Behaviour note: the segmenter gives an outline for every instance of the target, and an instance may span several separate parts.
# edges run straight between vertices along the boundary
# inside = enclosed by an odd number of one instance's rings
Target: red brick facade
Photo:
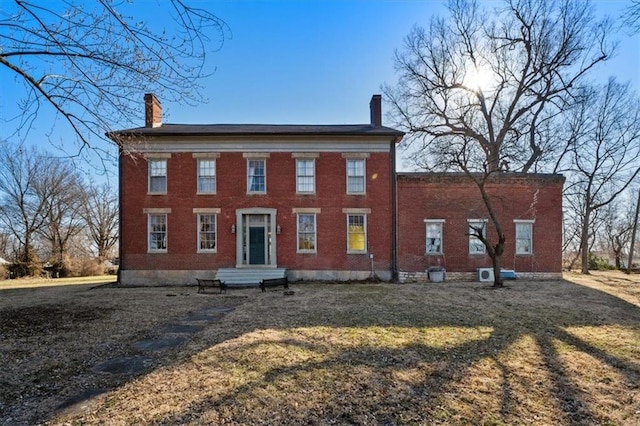
[[[120,281],[126,284],[167,283],[194,283],[196,277],[213,276],[219,268],[286,268],[290,279],[362,279],[372,275],[389,280],[422,273],[431,266],[444,266],[448,273],[473,273],[477,268],[492,266],[488,254],[469,253],[468,220],[486,221],[488,215],[477,187],[462,175],[395,173],[395,147],[404,133],[381,125],[380,96],[371,99],[371,125],[190,125],[162,124],[161,105],[153,95],[146,95],[146,126],[108,134],[122,147],[120,158]],[[508,240],[502,266],[520,273],[559,274],[561,269],[562,177],[557,175],[526,175],[501,174],[488,187]],[[313,189],[303,194],[297,186],[306,179],[296,162],[311,164]],[[440,231],[437,251],[427,250],[427,222]],[[203,179],[199,166],[213,171],[215,190],[197,190]],[[526,247],[526,253],[515,253],[516,225],[520,230],[519,247]],[[356,194],[346,190],[355,175]],[[258,191],[249,191],[250,182],[261,182]],[[310,229],[302,222],[311,216],[315,226]],[[523,241],[522,228],[533,235]]]
[[[390,213],[392,180],[391,158],[388,153],[370,153],[365,160],[366,170],[366,194],[352,195],[346,193],[346,158],[342,153],[322,152],[315,157],[316,191],[310,195],[296,194],[296,161],[291,152],[271,152],[266,159],[266,195],[247,194],[246,159],[241,152],[221,153],[216,159],[217,190],[215,195],[197,195],[197,163],[192,152],[173,152],[167,159],[167,190],[165,195],[148,195],[148,162],[142,155],[121,155],[122,251],[121,267],[125,270],[212,270],[236,266],[236,237],[231,228],[240,226],[236,223],[236,209],[276,209],[276,223],[281,232],[273,236],[277,241],[277,266],[293,270],[346,270],[369,271],[372,265],[369,255],[374,254],[375,270],[390,271],[392,246]],[[216,253],[197,253],[197,216],[193,209],[218,208]],[[347,223],[345,209],[367,211],[367,252],[362,254],[347,254]],[[294,209],[316,209],[317,253],[297,253],[297,217]],[[167,253],[148,253],[148,209],[171,209],[167,216]]]
[[[412,272],[423,271],[431,266],[440,265],[453,272],[475,272],[477,268],[493,266],[488,254],[469,254],[468,220],[487,220],[487,235],[491,241],[496,241],[495,232],[477,186],[465,176],[454,174],[399,174],[398,179],[398,226],[399,270]],[[558,175],[530,175],[500,174],[487,187],[498,218],[506,237],[506,247],[502,260],[502,267],[522,273],[561,273],[562,229],[562,190],[564,179]],[[519,221],[532,224],[533,237],[531,254],[515,254],[515,224]],[[426,222],[430,220],[435,221],[442,220],[442,254],[426,254]]]

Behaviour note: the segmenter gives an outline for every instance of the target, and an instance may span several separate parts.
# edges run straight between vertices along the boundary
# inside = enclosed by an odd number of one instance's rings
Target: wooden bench
[[[213,287],[211,288],[219,287],[222,294],[223,290],[226,294],[227,286],[224,282],[217,279],[204,279],[196,278],[198,285],[198,293],[204,293],[206,287]]]
[[[262,292],[265,292],[267,287],[274,287],[282,285],[284,289],[288,289],[289,288],[288,283],[288,279],[286,276],[282,278],[264,279],[261,281],[260,286]]]

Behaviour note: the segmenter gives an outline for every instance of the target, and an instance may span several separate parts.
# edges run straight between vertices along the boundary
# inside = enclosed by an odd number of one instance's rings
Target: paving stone
[[[231,307],[226,307],[220,306],[222,307],[215,307],[209,308],[203,311],[202,312],[206,314],[212,314],[227,313],[231,312],[235,310],[235,308]]]
[[[91,399],[108,391],[107,389],[99,388],[92,389],[86,390],[68,399],[58,406],[57,410],[63,411],[66,413],[73,413],[80,412],[86,410]]]
[[[171,324],[165,327],[160,331],[163,333],[187,334],[193,334],[200,331],[205,327],[196,325],[177,323],[179,324]]]
[[[96,365],[93,369],[95,372],[112,374],[133,375],[140,373],[146,370],[152,359],[151,357],[141,356],[133,356],[131,357],[127,357],[115,358]]]
[[[186,337],[175,337],[171,338],[153,339],[143,340],[135,343],[134,345],[137,349],[145,351],[157,351],[174,348],[180,345],[186,341]]]
[[[212,315],[204,313],[197,313],[189,316],[184,319],[183,322],[214,322],[219,320],[223,317],[222,316],[221,314]]]

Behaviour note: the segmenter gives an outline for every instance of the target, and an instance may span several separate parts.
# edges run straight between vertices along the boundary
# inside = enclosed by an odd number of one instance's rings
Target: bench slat
[[[264,279],[261,281],[260,286],[262,292],[266,292],[266,287],[274,287],[282,285],[284,289],[288,289],[289,288],[288,283],[288,279],[286,276],[282,278]]]
[[[204,279],[196,278],[198,285],[198,293],[205,292],[206,287],[213,287],[211,288],[219,287],[222,294],[223,290],[226,294],[227,286],[224,282],[217,279]]]

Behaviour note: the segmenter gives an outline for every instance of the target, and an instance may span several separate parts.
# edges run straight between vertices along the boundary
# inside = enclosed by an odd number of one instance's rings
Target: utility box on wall
[[[427,271],[429,279],[432,282],[443,282],[445,278],[445,274],[446,270],[444,268],[440,267],[430,267]]]

